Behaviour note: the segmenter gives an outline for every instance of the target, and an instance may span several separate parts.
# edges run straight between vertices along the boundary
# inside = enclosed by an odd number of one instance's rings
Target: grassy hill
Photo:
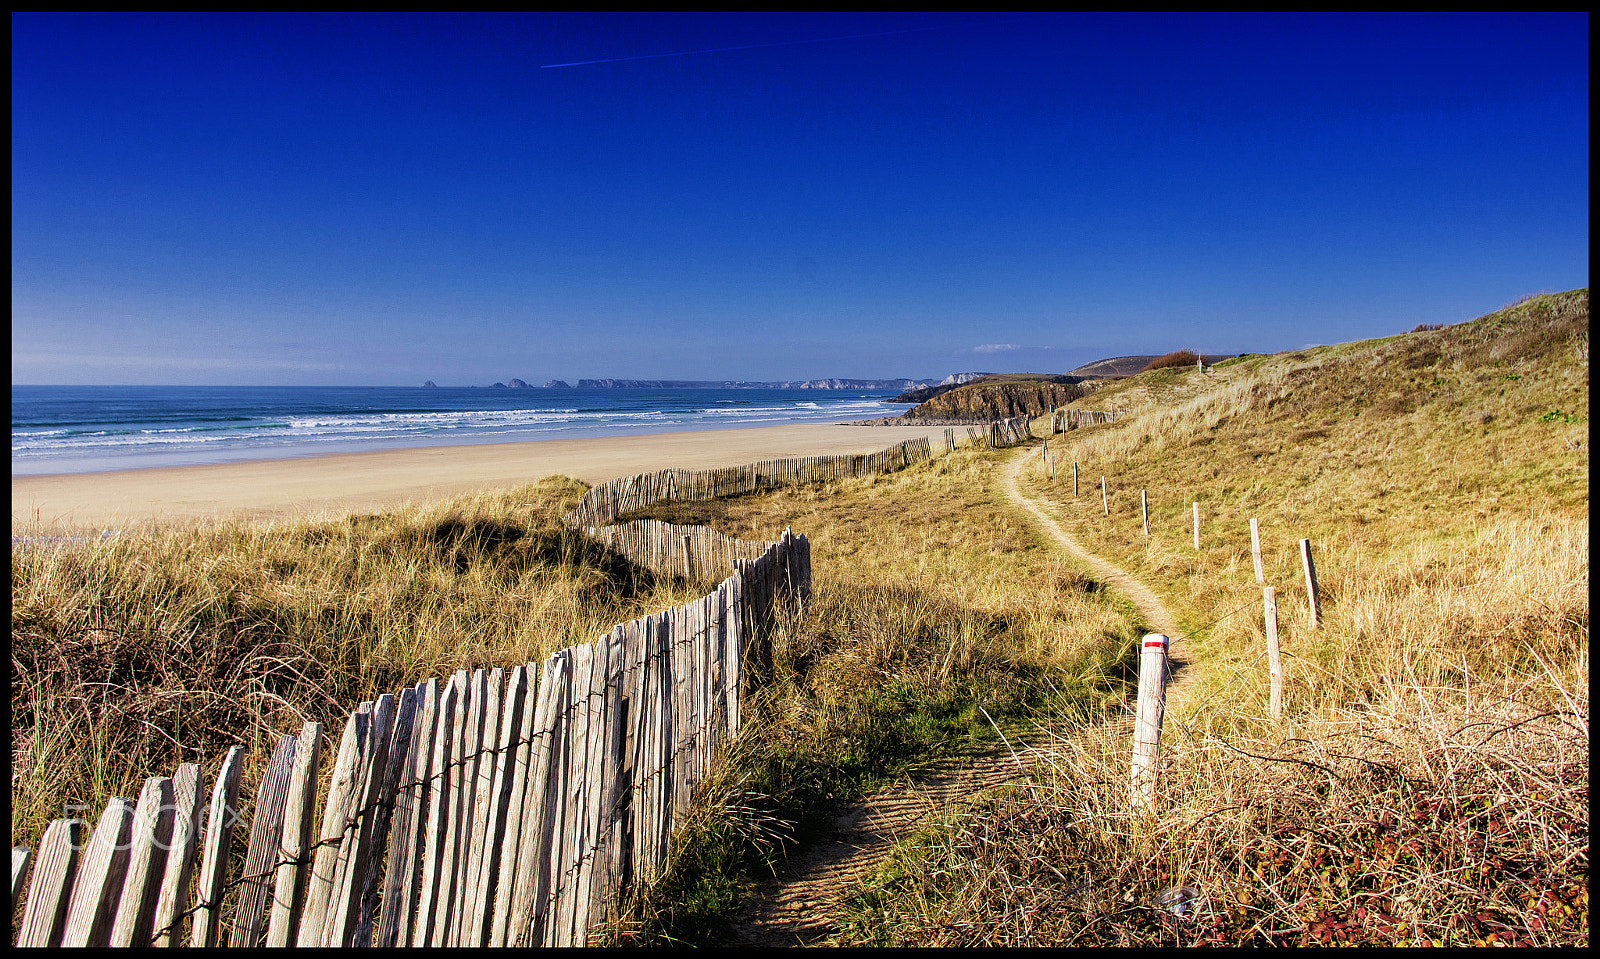
[[[852,944],[974,945],[1236,943],[1586,943],[1587,932],[1588,433],[1587,290],[1531,299],[1471,322],[1439,330],[1220,363],[1213,371],[1157,370],[1107,384],[1077,405],[1131,409],[1132,417],[1055,437],[1056,482],[1037,458],[1023,479],[1085,547],[1129,570],[1159,593],[1181,622],[1173,652],[1185,662],[1168,704],[1160,816],[1147,822],[1128,811],[1126,729],[1089,719],[1095,699],[1127,688],[1132,660],[1104,655],[1144,626],[1082,572],[1026,573],[1051,554],[1014,512],[997,506],[1001,452],[943,461],[869,484],[677,508],[675,517],[758,531],[789,523],[812,534],[817,568],[829,571],[827,615],[799,629],[827,653],[800,659],[769,734],[777,742],[854,742],[844,708],[824,734],[813,711],[918,687],[909,704],[949,692],[945,684],[903,687],[935,654],[950,625],[979,608],[998,618],[977,659],[1021,663],[1062,694],[1029,701],[1030,715],[1062,736],[1041,780],[958,811],[913,839],[853,898],[841,939]],[[1265,584],[1275,586],[1287,681],[1283,719],[1269,719],[1261,600],[1250,553],[1249,518],[1261,526]],[[923,609],[918,630],[878,612],[870,644],[845,625],[882,580],[957,602]],[[1310,539],[1320,579],[1323,622],[1312,627],[1298,564],[1299,539]],[[1009,581],[1030,600],[986,601],[976,584]],[[1187,885],[1197,898],[1181,917],[1161,906],[1161,897]],[[757,770],[792,754],[757,750],[748,759]],[[764,794],[785,795],[787,779],[756,777]],[[1193,549],[1192,503],[1202,504],[1201,550]],[[1111,516],[1089,491],[1107,475]],[[1143,535],[1139,490],[1149,496],[1151,535]],[[1085,476],[1080,498],[1071,495],[1070,462]],[[715,920],[703,918],[699,934],[715,941]],[[726,877],[703,856],[700,875]]]

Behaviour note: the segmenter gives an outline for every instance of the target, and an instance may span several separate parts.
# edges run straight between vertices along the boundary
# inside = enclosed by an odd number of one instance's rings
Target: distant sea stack
[[[432,380],[428,380],[423,384],[424,388],[437,388],[437,384]]]
[[[569,384],[562,380],[557,379],[546,382],[542,387],[548,389],[569,389],[573,388]]]
[[[509,388],[516,388],[523,389],[530,388],[529,384],[518,378],[512,378],[509,383]]]
[[[491,388],[499,388],[503,389],[508,387],[504,382],[496,382],[492,384]]]

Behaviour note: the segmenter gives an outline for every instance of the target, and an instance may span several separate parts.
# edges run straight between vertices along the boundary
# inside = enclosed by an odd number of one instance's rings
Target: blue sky
[[[578,14],[471,15],[13,15],[13,383],[463,385],[510,379],[935,377],[966,370],[1059,372],[1105,356],[1168,352],[1267,352],[1403,332],[1422,322],[1462,322],[1530,293],[1588,286],[1588,15]]]

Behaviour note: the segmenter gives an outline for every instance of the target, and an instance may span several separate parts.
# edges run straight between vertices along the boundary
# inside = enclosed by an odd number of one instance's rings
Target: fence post
[[[1279,639],[1277,624],[1277,612],[1274,587],[1265,587],[1263,591],[1264,607],[1264,620],[1271,685],[1270,690],[1269,711],[1274,723],[1280,718],[1282,684],[1283,676],[1280,656]]]
[[[1149,532],[1148,513],[1146,491],[1141,488],[1141,510],[1144,535],[1148,538]]]
[[[692,578],[691,537],[687,535],[682,537],[682,543],[684,555],[684,575],[686,583],[691,582]]]
[[[1075,498],[1079,495],[1079,476],[1078,465],[1075,460],[1073,463],[1073,494]]]
[[[1197,552],[1200,550],[1200,528],[1199,505],[1197,501],[1192,503],[1193,523],[1194,547]]]
[[[1103,511],[1106,516],[1109,516],[1109,510],[1105,476],[1102,475],[1101,480],[1101,484],[1103,504]]]
[[[1300,539],[1299,544],[1305,578],[1312,624],[1314,628],[1320,626],[1321,612],[1315,569],[1311,554],[1309,539]]]
[[[1154,811],[1155,789],[1159,773],[1160,741],[1166,682],[1167,636],[1158,634],[1147,634],[1143,639],[1140,669],[1131,776],[1131,805],[1136,813],[1147,814]]]
[[[1264,584],[1264,579],[1259,538],[1258,520],[1252,517],[1249,522],[1251,535],[1252,554],[1255,573],[1258,584]]]

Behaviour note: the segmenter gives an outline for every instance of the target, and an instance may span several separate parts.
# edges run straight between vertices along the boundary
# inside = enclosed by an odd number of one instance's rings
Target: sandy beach
[[[106,529],[141,528],[166,521],[229,514],[253,518],[288,517],[326,511],[377,511],[407,502],[428,502],[481,488],[517,486],[550,475],[567,475],[593,484],[622,475],[666,468],[705,469],[778,457],[874,451],[921,435],[943,441],[943,427],[871,427],[836,424],[802,424],[752,428],[515,443],[416,448],[219,464],[73,474],[12,477],[12,530],[59,535]]]

